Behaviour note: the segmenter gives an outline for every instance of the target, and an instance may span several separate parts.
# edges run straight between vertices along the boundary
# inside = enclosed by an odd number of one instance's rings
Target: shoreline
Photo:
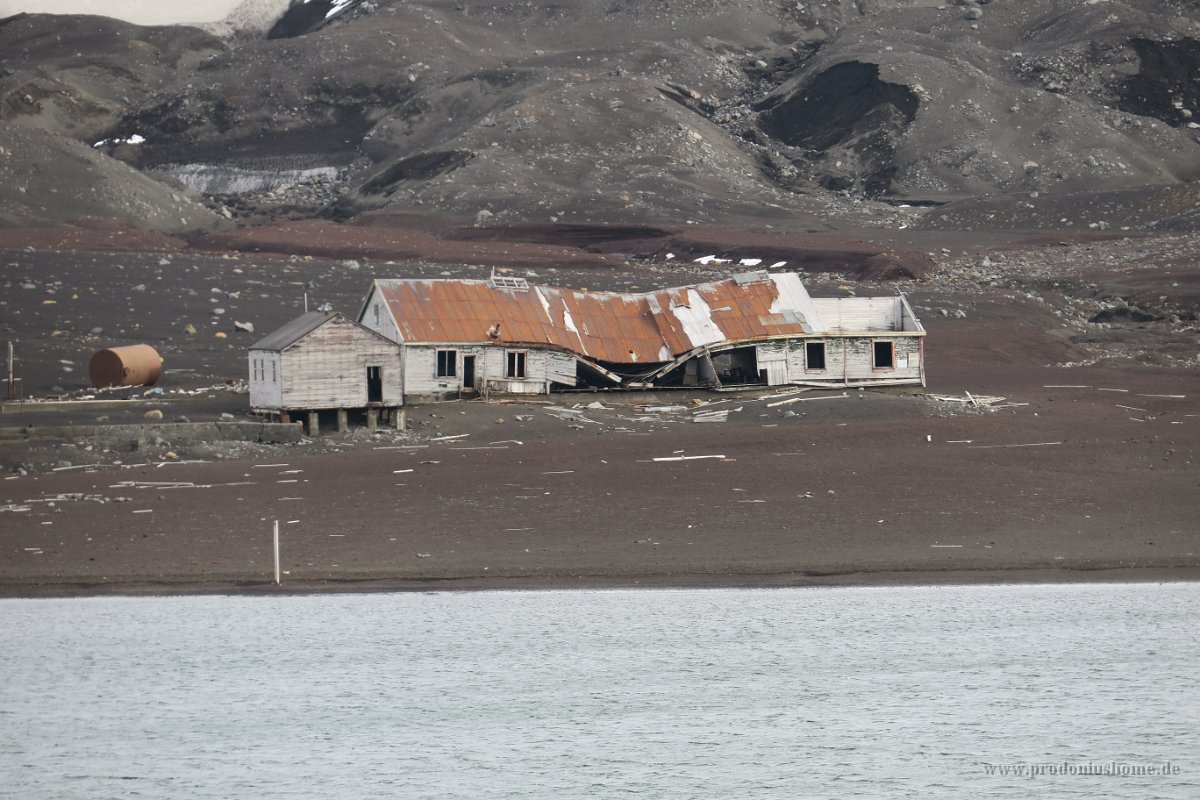
[[[108,597],[239,596],[290,596],[336,594],[435,592],[439,593],[528,591],[561,591],[707,589],[862,588],[934,586],[1200,582],[1200,565],[1138,567],[1032,567],[928,570],[908,569],[832,572],[689,574],[629,576],[610,575],[415,578],[369,577],[286,582],[278,586],[269,581],[216,580],[202,581],[153,581],[132,579],[108,582],[0,583],[0,599],[28,599]]]

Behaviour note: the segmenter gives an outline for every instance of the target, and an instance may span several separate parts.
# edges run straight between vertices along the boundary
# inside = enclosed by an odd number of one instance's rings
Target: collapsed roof
[[[639,293],[595,292],[531,285],[521,278],[493,276],[490,280],[377,279],[366,303],[382,298],[396,326],[399,340],[407,344],[458,344],[491,343],[546,345],[568,350],[593,361],[616,365],[667,363],[698,349],[729,343],[784,337],[898,331],[924,332],[902,296],[811,299],[798,274],[754,272],[704,284]]]

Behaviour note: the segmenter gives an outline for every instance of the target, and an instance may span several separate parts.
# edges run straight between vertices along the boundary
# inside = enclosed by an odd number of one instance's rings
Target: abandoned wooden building
[[[347,428],[349,410],[364,411],[368,427],[374,427],[380,419],[402,426],[402,351],[396,344],[339,313],[315,310],[299,317],[255,343],[249,350],[249,382],[251,411],[288,420],[291,416],[307,414],[309,433],[318,433],[320,412],[335,412],[339,431]]]
[[[361,325],[394,342],[401,350],[401,391],[406,400],[501,394],[539,394],[568,389],[639,389],[694,386],[721,389],[759,385],[924,385],[923,328],[904,296],[812,298],[796,273],[749,272],[719,282],[639,293],[592,292],[531,285],[521,278],[494,276],[487,280],[428,280],[376,279],[357,317]]]
[[[348,411],[365,412],[368,428],[383,420],[402,426],[404,402],[473,396],[544,394],[555,391],[697,387],[717,390],[790,384],[821,386],[925,385],[923,329],[904,296],[812,298],[796,273],[752,272],[700,285],[640,293],[592,292],[531,285],[521,278],[494,276],[487,280],[424,280],[380,279],[373,282],[356,322],[339,313],[308,312],[251,346],[249,358],[251,410],[284,419],[306,412],[311,433],[318,429],[320,412],[336,411],[339,430],[346,428]]]

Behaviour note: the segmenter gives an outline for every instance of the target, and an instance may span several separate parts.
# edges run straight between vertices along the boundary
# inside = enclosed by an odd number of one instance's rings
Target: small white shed
[[[318,428],[318,411],[337,410],[339,430],[347,427],[346,417],[348,410],[366,410],[369,425],[373,426],[380,413],[399,424],[399,410],[403,403],[403,352],[397,344],[337,312],[313,311],[298,317],[254,344],[249,351],[249,403],[252,411],[288,419],[291,414],[308,412],[311,434]]]

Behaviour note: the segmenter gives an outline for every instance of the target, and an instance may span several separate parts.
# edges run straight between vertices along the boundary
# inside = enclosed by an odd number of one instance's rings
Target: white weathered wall
[[[548,381],[568,386],[575,386],[577,382],[577,369],[576,360],[573,355],[556,351],[545,351],[538,354],[544,356],[546,361],[545,374]]]
[[[920,338],[907,336],[889,336],[885,334],[877,337],[837,337],[782,340],[763,343],[757,346],[758,368],[767,370],[769,385],[805,381],[856,382],[869,381],[920,380],[922,367],[919,362]],[[895,342],[895,368],[890,370],[877,370],[872,367],[873,343],[877,340]],[[808,341],[825,343],[825,370],[808,369],[805,346]]]
[[[377,289],[373,288],[364,306],[361,317],[358,321],[363,326],[380,334],[391,341],[401,342],[400,333],[393,321],[387,306]]]
[[[778,340],[759,345],[756,349],[756,357],[759,370],[766,372],[768,385],[779,385],[786,384],[789,380],[788,357],[789,342],[785,340]]]
[[[463,388],[463,355],[476,355],[476,386],[484,374],[485,360],[488,356],[487,351],[494,349],[482,346],[468,346],[464,347],[423,345],[405,345],[405,370],[404,383],[406,396],[434,396],[460,392]],[[456,350],[456,375],[452,377],[440,377],[436,375],[437,362],[436,353],[440,350]]]
[[[901,330],[913,332],[924,332],[924,327],[916,316],[906,298],[901,298],[901,313],[902,323]]]
[[[248,357],[249,373],[249,406],[255,409],[279,409],[282,402],[282,383],[280,379],[279,353],[274,351],[251,350]]]
[[[381,366],[382,404],[396,406],[403,403],[402,353],[399,347],[370,334],[352,323],[333,318],[285,350],[282,355],[281,374],[283,385],[282,407],[290,409],[361,408],[367,406],[367,366]]]
[[[408,397],[435,396],[456,393],[465,387],[463,383],[463,356],[476,355],[475,389],[482,391],[486,382],[488,392],[502,394],[547,394],[551,382],[572,386],[576,385],[576,368],[574,356],[556,351],[521,348],[510,348],[526,352],[526,378],[522,380],[511,380],[506,377],[508,348],[501,345],[443,346],[410,344],[405,346],[405,392]],[[455,350],[457,354],[456,377],[436,377],[437,350]]]
[[[824,326],[831,332],[843,331],[854,332],[878,331],[883,332],[899,330],[902,303],[900,297],[848,297],[844,298],[814,298],[812,302]]]
[[[873,338],[865,337],[846,338],[846,364],[845,375],[849,381],[874,380],[919,379],[921,374],[918,353],[921,340],[917,337],[890,337],[882,336]],[[877,340],[889,340],[895,342],[895,360],[896,368],[891,370],[876,370],[872,367],[873,343]]]

